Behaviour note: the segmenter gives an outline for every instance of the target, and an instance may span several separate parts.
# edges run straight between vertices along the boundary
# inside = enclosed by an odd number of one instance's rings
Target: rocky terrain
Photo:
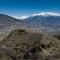
[[[44,12],[44,17],[43,15],[39,15],[29,16],[28,18],[24,19],[18,19],[11,16],[6,15],[2,14],[0,14],[0,36],[6,35],[5,34],[15,29],[27,29],[31,30],[29,29],[33,30],[45,32],[49,32],[47,33],[51,32],[49,33],[55,33],[60,31],[60,16],[56,15],[52,15],[52,13],[47,13],[49,12],[45,13]],[[2,34],[3,35],[1,35],[1,34]]]
[[[60,16],[55,16],[55,15],[53,16],[48,13],[47,14],[43,13],[46,15],[42,16],[43,15],[37,15],[29,17],[28,18],[23,20],[19,19],[17,19],[13,17],[7,16],[9,15],[0,14],[0,60],[60,60]]]
[[[16,29],[13,31],[6,37],[1,41],[0,42],[0,60],[60,60],[60,40],[56,38],[44,33],[34,32],[28,31],[24,29]]]

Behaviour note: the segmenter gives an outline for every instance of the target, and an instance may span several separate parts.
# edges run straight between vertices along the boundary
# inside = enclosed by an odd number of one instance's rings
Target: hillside
[[[6,34],[7,34],[11,31],[16,28],[18,28],[19,25],[19,27],[23,26],[23,21],[20,20],[10,16],[2,14],[0,14],[0,41],[1,39],[2,38],[6,36]]]
[[[17,29],[13,31],[9,34],[9,35],[0,42],[0,60],[59,60],[60,58],[60,40],[57,39],[53,37],[48,35],[49,34],[34,32],[27,31],[24,29]]]
[[[54,15],[50,15],[53,13],[50,14],[48,13],[44,13],[44,17],[43,15],[39,15],[29,16],[28,18],[24,19],[17,19],[11,16],[6,15],[2,14],[0,14],[0,35],[1,35],[3,31],[4,34],[9,32],[15,29],[19,29],[18,28],[22,29],[23,28],[24,29],[25,28],[34,30],[46,32],[48,32],[52,33],[50,32],[55,33],[60,31],[60,16],[56,15],[58,16]],[[2,36],[3,36],[3,35],[2,34]]]
[[[6,30],[10,28],[10,27],[16,25],[14,26],[18,26],[19,23],[20,25],[24,22],[11,16],[6,15],[2,14],[0,14],[0,30],[2,30],[2,31],[6,29]]]

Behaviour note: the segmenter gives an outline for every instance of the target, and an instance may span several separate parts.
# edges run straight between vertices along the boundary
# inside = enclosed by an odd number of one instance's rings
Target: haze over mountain
[[[56,13],[52,14],[54,13],[50,13],[48,12],[46,13],[42,12],[44,13],[35,14],[31,16],[25,18],[24,16],[24,19],[18,19],[13,17],[7,16],[9,15],[0,14],[0,34],[1,36],[1,34],[5,36],[3,38],[2,40],[0,36],[0,38],[0,60],[60,60],[60,34],[54,35],[50,35],[47,33],[43,33],[46,32],[55,32],[55,33],[59,31],[60,31],[60,14]]]
[[[34,14],[23,21],[26,21],[27,22],[27,26],[31,27],[36,28],[47,31],[53,31],[60,30],[60,14],[58,13],[45,12],[40,12],[42,13]]]
[[[34,26],[34,24],[38,27],[40,25],[42,25],[44,27],[56,27],[60,26],[59,22],[60,24],[60,14],[56,13],[52,13],[48,12],[45,13],[44,12],[37,14],[32,14],[34,15],[26,19],[28,22],[33,24]]]
[[[21,18],[23,19],[18,19],[13,17],[7,16],[9,15],[0,14],[0,31],[5,32],[3,31],[7,32],[16,28],[25,28],[30,29],[30,28],[35,30],[35,29],[39,31],[41,30],[42,31],[51,32],[56,31],[60,31],[60,14],[58,13],[44,12],[40,12],[42,13],[34,14],[31,16],[26,16],[26,18],[24,17],[26,19]]]

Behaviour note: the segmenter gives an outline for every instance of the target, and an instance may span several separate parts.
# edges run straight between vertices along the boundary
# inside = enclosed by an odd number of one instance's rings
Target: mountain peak
[[[58,13],[46,12],[42,12],[40,13],[34,14],[31,16],[60,16],[60,14]]]

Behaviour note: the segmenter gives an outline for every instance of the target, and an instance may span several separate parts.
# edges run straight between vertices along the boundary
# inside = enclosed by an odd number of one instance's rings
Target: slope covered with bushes
[[[60,59],[60,41],[57,39],[53,37],[48,35],[48,34],[43,33],[33,32],[27,31],[23,29],[19,29],[12,31],[9,35],[0,42],[0,60],[56,60]]]

